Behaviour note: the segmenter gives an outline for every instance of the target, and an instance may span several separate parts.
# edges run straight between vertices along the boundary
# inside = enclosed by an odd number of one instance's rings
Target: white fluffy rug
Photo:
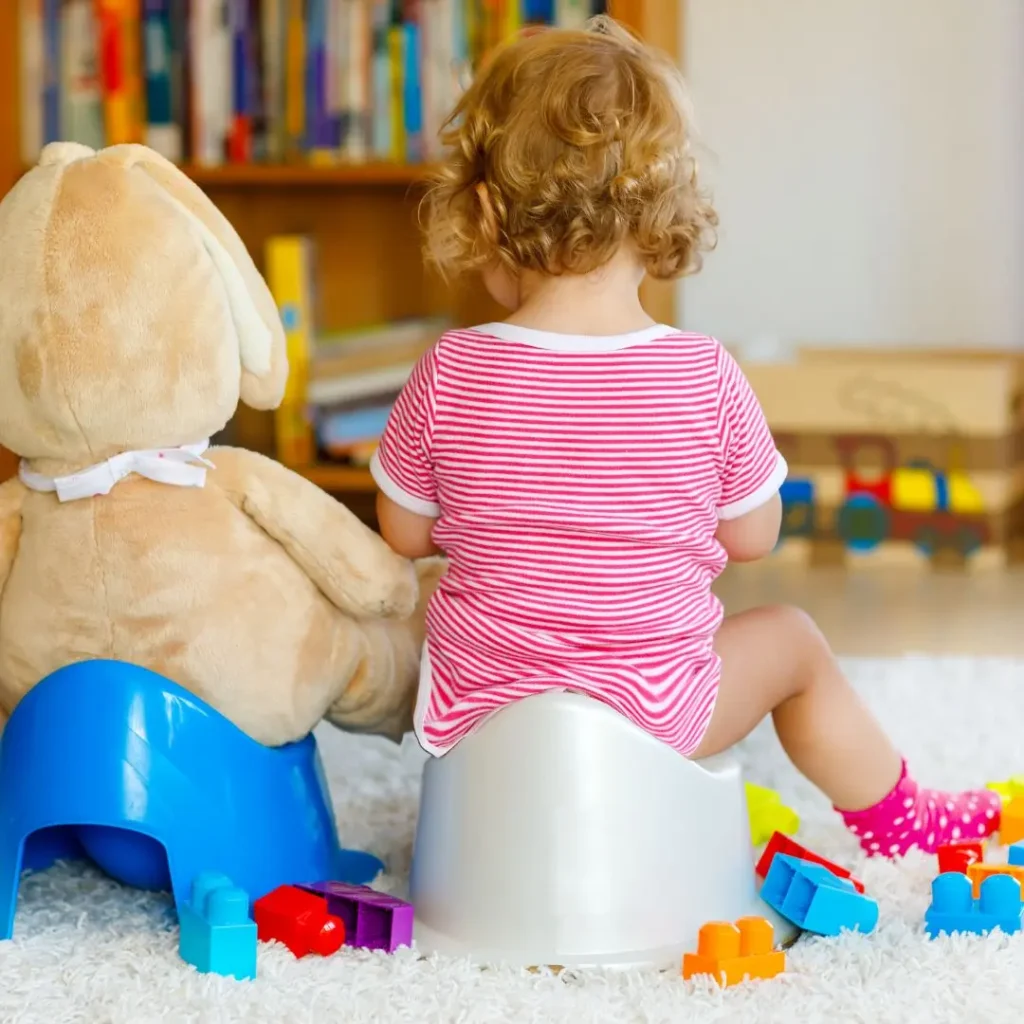
[[[151,1022],[234,1022],[288,1024],[355,1021],[472,1024],[479,1022],[551,1022],[641,1024],[678,1021],[927,1023],[1018,1020],[1024,1000],[1024,935],[925,939],[921,927],[935,859],[917,856],[902,863],[864,862],[823,799],[789,769],[769,728],[764,727],[742,748],[750,779],[773,786],[803,815],[802,839],[813,848],[855,867],[881,905],[881,923],[875,934],[831,940],[802,939],[790,953],[787,975],[720,992],[670,973],[544,974],[479,970],[458,960],[421,960],[409,949],[393,957],[345,949],[333,958],[296,961],[281,948],[260,948],[258,980],[247,984],[193,972],[177,957],[177,930],[167,898],[131,892],[80,866],[60,867],[23,881],[15,941],[0,944],[0,1023],[147,1024]],[[849,672],[896,737],[920,779],[938,785],[974,784],[1024,771],[1024,661],[914,658],[848,662]],[[400,892],[408,868],[420,758],[389,745],[321,730],[320,741],[346,843],[372,849],[387,859],[392,875],[381,883]]]

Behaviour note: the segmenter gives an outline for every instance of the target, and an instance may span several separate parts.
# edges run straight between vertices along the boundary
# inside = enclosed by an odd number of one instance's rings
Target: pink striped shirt
[[[573,689],[605,702],[686,756],[697,749],[713,710],[720,668],[711,642],[724,614],[710,587],[727,562],[715,535],[718,521],[750,512],[771,498],[787,474],[756,399],[735,361],[715,340],[662,326],[614,337],[556,335],[501,323],[445,334],[423,358],[397,401],[371,467],[382,493],[414,513],[437,518],[433,538],[450,558],[450,569],[430,603],[416,721],[417,738],[427,751],[440,755],[497,709],[516,699],[551,689]]]

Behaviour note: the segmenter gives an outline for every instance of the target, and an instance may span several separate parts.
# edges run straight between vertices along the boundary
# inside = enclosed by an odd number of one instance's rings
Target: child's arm
[[[408,510],[382,492],[377,495],[376,507],[381,536],[396,553],[411,559],[418,559],[439,553],[439,549],[432,539],[432,533],[437,517],[420,515]]]
[[[777,450],[759,403],[737,363],[723,348],[719,351],[719,404],[718,417],[721,442],[720,491],[718,507],[719,524],[716,536],[731,560],[741,562],[755,561],[769,554],[777,544],[782,520],[782,506],[779,489],[788,472],[786,461]]]
[[[396,553],[412,559],[437,554],[439,550],[432,540],[433,529],[440,513],[432,450],[436,419],[437,351],[436,345],[421,359],[396,402],[370,468],[378,487],[377,512],[381,535]]]
[[[782,517],[782,501],[777,491],[768,501],[752,511],[736,518],[720,520],[716,536],[732,562],[749,562],[761,559],[774,549],[778,541]]]

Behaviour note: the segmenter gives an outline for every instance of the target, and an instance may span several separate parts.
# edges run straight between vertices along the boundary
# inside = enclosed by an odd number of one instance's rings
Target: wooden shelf
[[[321,463],[303,467],[289,467],[328,492],[337,493],[372,493],[375,489],[375,484],[368,469],[348,466]]]
[[[336,187],[355,186],[387,187],[422,185],[430,170],[430,165],[376,162],[363,164],[318,165],[306,164],[228,164],[216,166],[184,165],[181,169],[202,187],[246,187],[303,186]]]

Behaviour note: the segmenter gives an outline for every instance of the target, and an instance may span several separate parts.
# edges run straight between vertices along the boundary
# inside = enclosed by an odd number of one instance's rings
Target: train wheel
[[[983,546],[983,538],[981,533],[977,528],[967,525],[961,525],[954,532],[952,538],[954,549],[966,558],[976,553]]]
[[[850,497],[839,510],[836,521],[837,533],[851,551],[865,552],[874,549],[888,537],[890,532],[890,512],[875,496],[867,494],[857,494]]]
[[[944,545],[944,537],[934,525],[924,525],[916,532],[913,539],[915,545],[926,557],[933,557]]]

